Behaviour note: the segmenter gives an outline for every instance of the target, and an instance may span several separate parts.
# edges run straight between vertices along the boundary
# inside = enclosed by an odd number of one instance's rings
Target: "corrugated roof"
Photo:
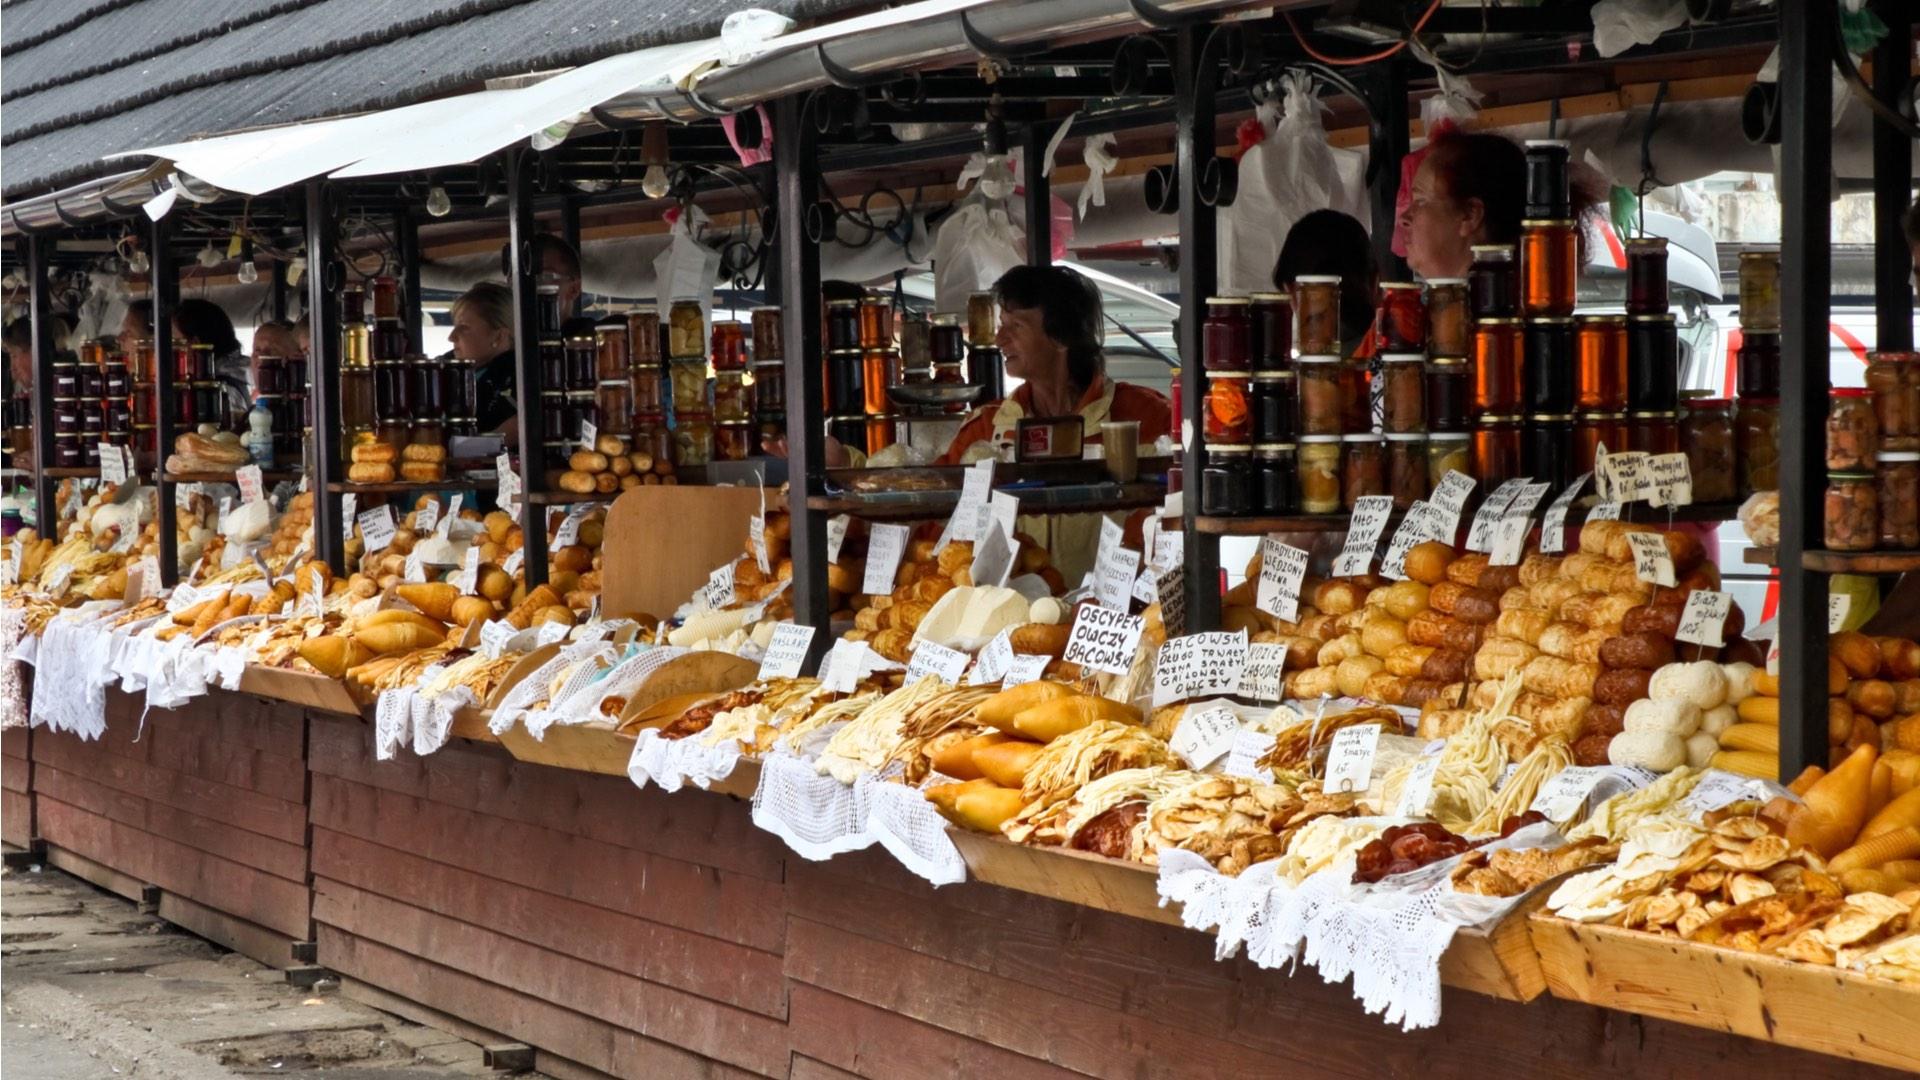
[[[0,18],[0,146],[5,148],[4,196],[13,200],[102,172],[105,154],[203,135],[405,105],[470,87],[487,78],[576,65],[625,51],[712,36],[739,0],[419,0],[400,7],[354,0],[114,0],[79,6],[70,0],[14,0]],[[760,5],[802,21],[871,5],[871,0],[758,0]]]

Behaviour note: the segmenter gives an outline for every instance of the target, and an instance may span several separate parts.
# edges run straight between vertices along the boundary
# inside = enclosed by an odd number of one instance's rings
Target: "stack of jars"
[[[667,379],[662,360],[661,324],[658,312],[635,310],[626,315],[625,343],[628,353],[629,403],[632,415],[627,431],[630,449],[646,451],[659,460],[671,460],[671,434],[666,421]],[[600,412],[604,418],[608,411],[603,408]]]
[[[895,441],[895,421],[890,405],[889,388],[901,382],[901,359],[893,335],[893,312],[890,300],[883,293],[871,292],[858,300],[839,300],[828,303],[826,390],[829,434],[845,445],[864,448],[868,454],[880,451]]]
[[[304,418],[300,411],[304,408],[306,397],[303,391],[298,397],[290,393],[288,361],[284,358],[270,355],[260,355],[255,365],[255,396],[266,403],[272,419],[272,452],[275,463],[300,461],[303,453],[301,438]]]
[[[158,403],[153,346],[149,340],[131,343],[122,350],[131,385],[132,439],[137,458],[149,465],[156,460]]]
[[[936,313],[931,318],[928,333],[929,377],[934,384],[963,385],[967,383],[968,355],[967,327],[959,313]],[[949,414],[965,413],[967,406],[961,403],[955,403],[943,407],[942,411]]]
[[[781,308],[773,306],[752,309],[752,400],[751,419],[753,430],[751,455],[770,441],[784,439],[786,434],[786,383],[784,365],[784,333]]]
[[[1920,548],[1920,375],[1919,354],[1908,352],[1877,352],[1870,355],[1866,387],[1831,389],[1826,430],[1826,461],[1828,480],[1824,518],[1826,547],[1840,551]]]
[[[1476,476],[1485,490],[1524,475],[1560,488],[1582,469],[1575,441],[1578,370],[1576,356],[1579,327],[1574,318],[1579,260],[1578,228],[1571,209],[1567,143],[1539,139],[1526,144],[1526,205],[1517,257],[1518,272],[1509,276],[1502,319],[1518,313],[1523,323],[1495,323],[1496,351],[1513,347],[1512,368],[1517,374],[1518,408],[1502,419],[1483,414],[1476,425],[1473,456]],[[1611,416],[1616,403],[1604,399],[1598,412]],[[1589,423],[1590,435],[1599,428]]]
[[[376,438],[395,447],[396,451],[413,441],[413,428],[416,418],[438,418],[431,408],[431,400],[439,398],[437,382],[431,398],[422,396],[417,366],[421,358],[408,356],[405,330],[398,317],[394,278],[375,278],[372,283],[374,321],[367,334],[375,390]]]
[[[992,292],[976,292],[969,296],[966,317],[966,340],[968,347],[966,382],[984,388],[979,400],[996,401],[1005,398],[1004,357],[997,345],[995,303]]]
[[[1203,332],[1203,357],[1207,388],[1203,404],[1206,465],[1201,478],[1201,512],[1219,516],[1292,514],[1304,509],[1305,462],[1298,438],[1301,431],[1300,377],[1292,360],[1293,334],[1292,300],[1283,294],[1263,293],[1248,297],[1209,298]]]
[[[1743,251],[1739,260],[1739,314],[1741,341],[1737,356],[1737,451],[1739,484],[1738,493],[1742,498],[1758,491],[1779,489],[1778,449],[1781,394],[1780,359],[1780,265],[1777,251]]]
[[[371,333],[366,321],[365,295],[362,287],[355,282],[343,287],[341,295],[342,315],[340,365],[340,416],[343,435],[341,451],[343,458],[349,455],[353,446],[376,439],[376,424],[380,415],[375,371],[371,359]]]
[[[715,379],[713,395],[714,411],[713,448],[709,456],[724,460],[743,460],[748,456],[755,441],[752,405],[747,379],[748,359],[746,326],[736,320],[714,323],[711,345],[711,356]]]
[[[669,387],[674,441],[671,458],[677,465],[705,465],[713,458],[713,405],[709,377],[709,339],[704,315],[699,300],[684,298],[673,301],[668,314],[666,369]]]

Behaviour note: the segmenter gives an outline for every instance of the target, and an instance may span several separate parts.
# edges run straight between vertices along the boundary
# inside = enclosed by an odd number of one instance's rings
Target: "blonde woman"
[[[482,282],[474,286],[456,300],[452,308],[453,323],[450,335],[454,358],[477,365],[477,427],[479,431],[513,434],[517,412],[512,320],[513,303],[510,288],[497,282]]]

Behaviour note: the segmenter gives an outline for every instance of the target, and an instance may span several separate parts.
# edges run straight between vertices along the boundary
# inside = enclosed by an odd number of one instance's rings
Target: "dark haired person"
[[[220,306],[201,297],[180,300],[173,312],[174,333],[178,344],[211,346],[216,357],[216,379],[221,385],[228,401],[229,425],[244,423],[244,419],[253,404],[250,358],[241,348],[231,320]]]
[[[1339,211],[1324,208],[1307,214],[1294,224],[1284,240],[1272,275],[1276,290],[1290,292],[1293,281],[1301,275],[1336,275],[1341,278],[1340,312],[1342,356],[1370,358],[1376,350],[1371,342],[1378,282],[1378,270],[1368,233],[1357,219]]]
[[[542,233],[532,238],[533,257],[541,282],[558,284],[559,310],[565,334],[593,334],[593,320],[579,315],[578,309],[583,290],[582,264],[579,253],[563,237]],[[503,245],[501,252],[502,277],[512,281],[511,253],[508,245]]]
[[[1423,279],[1467,277],[1473,245],[1516,244],[1520,237],[1526,202],[1526,158],[1522,146],[1498,134],[1464,132],[1450,127],[1433,137],[1412,182],[1410,200],[1397,221],[1406,238],[1407,264]],[[1596,202],[1596,194],[1577,178],[1570,193],[1575,219]]]

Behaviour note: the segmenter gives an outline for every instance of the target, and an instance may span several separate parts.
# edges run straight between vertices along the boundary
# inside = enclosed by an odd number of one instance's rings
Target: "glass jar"
[[[192,372],[191,382],[207,382],[216,380],[219,376],[217,357],[212,345],[195,343],[189,346]]]
[[[411,387],[408,370],[402,360],[376,362],[372,367],[375,389],[375,417],[381,420],[403,420],[411,417],[410,398]]]
[[[1207,443],[1238,444],[1250,443],[1252,431],[1250,396],[1250,380],[1247,373],[1217,371],[1209,374],[1204,411],[1204,437]]]
[[[156,377],[153,346],[151,341],[136,341],[122,345],[122,351],[132,378],[137,382],[153,382]]]
[[[1678,343],[1675,317],[1669,314],[1629,316],[1627,335],[1627,386],[1628,406],[1631,411],[1671,411],[1678,406]]]
[[[1472,476],[1478,481],[1480,490],[1490,491],[1502,483],[1522,476],[1522,426],[1519,416],[1486,415],[1477,420],[1472,435]]]
[[[1430,490],[1427,454],[1427,435],[1402,433],[1385,435],[1385,448],[1387,483],[1387,493],[1393,498],[1395,509],[1406,510],[1416,501],[1425,498]]]
[[[632,403],[635,411],[658,410],[664,411],[666,406],[665,373],[659,365],[633,367],[630,376]]]
[[[1554,317],[1529,320],[1524,327],[1524,405],[1530,413],[1570,414],[1575,406],[1577,373],[1574,320]]]
[[[545,441],[563,441],[577,437],[577,433],[570,431],[570,416],[565,391],[543,391],[538,397]]]
[[[1393,353],[1381,356],[1381,376],[1382,428],[1386,433],[1405,434],[1425,432],[1426,364],[1422,354]]]
[[[1437,488],[1449,472],[1458,472],[1464,475],[1472,475],[1471,445],[1472,435],[1468,432],[1431,433],[1427,440],[1427,466],[1430,487]]]
[[[993,293],[989,291],[970,293],[968,300],[966,318],[968,344],[977,347],[993,347],[996,340],[995,302]]]
[[[755,414],[780,414],[786,411],[786,395],[784,363],[776,361],[771,363],[756,363],[753,369],[752,398],[752,408]]]
[[[1574,445],[1573,466],[1576,474],[1593,471],[1598,454],[1603,446],[1609,452],[1617,452],[1625,448],[1627,436],[1625,414],[1604,412],[1581,412],[1576,415],[1573,436]]]
[[[56,435],[54,439],[54,454],[53,463],[56,467],[67,468],[79,468],[84,459],[79,436],[75,435]]]
[[[1876,472],[1879,515],[1878,545],[1883,548],[1905,550],[1920,549],[1920,451],[1886,451],[1880,455]]]
[[[138,422],[149,426],[157,424],[157,390],[151,383],[140,383],[135,385],[132,397],[133,411]]]
[[[1920,353],[1908,352],[1878,351],[1869,354],[1865,382],[1873,394],[1874,408],[1878,418],[1880,446],[1883,450],[1905,450],[1920,449],[1920,363],[1915,362]]]
[[[755,441],[755,427],[751,421],[743,422],[720,422],[715,427],[715,452],[719,460],[739,461],[744,460],[752,454]]]
[[[1341,399],[1343,412],[1342,430],[1347,433],[1361,433],[1371,431],[1373,427],[1369,364],[1365,359],[1353,358],[1340,363]]]
[[[354,370],[343,370],[340,374],[340,422],[345,429],[370,429],[377,419],[374,373],[371,369]],[[209,421],[215,418],[203,415],[200,420]]]
[[[1668,240],[1663,237],[1636,237],[1625,240],[1627,279],[1626,309],[1629,314],[1667,314],[1670,309],[1668,270]]]
[[[647,452],[656,461],[670,460],[672,455],[672,436],[660,411],[640,411],[635,414],[631,443],[632,450]]]
[[[1296,376],[1290,371],[1267,371],[1254,373],[1251,384],[1252,434],[1256,447],[1263,444],[1290,443],[1296,433],[1297,399]]]
[[[98,402],[88,402],[83,400],[80,405],[81,433],[86,436],[96,436],[106,431],[106,413]]]
[[[564,432],[566,439],[578,441],[585,429],[584,424],[591,423],[598,427],[600,418],[598,412],[595,392],[590,390],[583,392],[569,392],[565,395],[568,420]]]
[[[900,384],[900,358],[898,353],[889,349],[868,349],[862,355],[863,412],[869,416],[882,416],[891,413],[888,389]]]
[[[54,398],[52,414],[53,420],[53,430],[56,435],[76,435],[80,433],[82,424],[81,417],[82,407],[79,398]]]
[[[982,400],[994,401],[1003,399],[1006,395],[1005,390],[1004,365],[1001,350],[993,347],[969,346],[967,369],[969,383],[982,387]]]
[[[1688,459],[1694,501],[1701,503],[1732,502],[1736,498],[1738,471],[1732,402],[1722,398],[1694,398],[1684,401],[1680,429],[1681,446]]]
[[[661,360],[660,320],[656,311],[629,311],[626,316],[628,357],[631,366],[657,365]]]
[[[1780,396],[1781,390],[1780,362],[1781,358],[1780,336],[1778,331],[1742,331],[1740,344],[1737,354],[1737,391],[1740,398],[1756,397],[1767,398]]]
[[[1342,507],[1349,511],[1353,510],[1359,498],[1387,494],[1384,440],[1379,434],[1347,434],[1342,441],[1344,458],[1342,466]]]
[[[343,284],[340,295],[343,323],[357,323],[367,321],[364,286],[356,282]],[[550,286],[557,291],[557,286]]]
[[[570,392],[591,391],[595,385],[596,362],[594,337],[589,334],[567,336],[564,343],[565,388]]]
[[[1339,357],[1331,355],[1312,355],[1299,357],[1296,380],[1299,402],[1299,419],[1297,430],[1303,435],[1336,436],[1342,433],[1345,416],[1344,388],[1341,376],[1342,365]]]
[[[631,366],[631,360],[627,340],[627,327],[624,320],[613,319],[602,322],[595,327],[594,338],[596,378],[600,382],[625,378]]]
[[[1524,434],[1521,473],[1536,482],[1548,483],[1556,492],[1570,483],[1574,475],[1573,415],[1569,413],[1556,414],[1536,414],[1529,417]]]
[[[1779,424],[1780,398],[1744,398],[1738,402],[1735,419],[1741,482],[1739,496],[1743,499],[1759,491],[1779,490]]]
[[[1829,473],[1824,506],[1824,539],[1826,548],[1836,551],[1857,552],[1873,550],[1878,542],[1880,531],[1878,496],[1874,473],[1846,471]]]
[[[98,365],[80,364],[78,368],[78,397],[96,401],[104,395],[104,374]]]
[[[1380,284],[1376,328],[1380,351],[1385,353],[1422,352],[1426,351],[1428,333],[1427,312],[1419,284],[1406,282],[1389,282]]]
[[[1576,222],[1569,220],[1535,220],[1522,221],[1521,256],[1523,285],[1521,306],[1523,314],[1530,318],[1571,316],[1575,307],[1577,274],[1579,265]]]
[[[953,313],[937,313],[932,316],[930,327],[929,348],[931,362],[935,364],[953,364],[964,363],[966,356],[965,329],[962,325],[960,316]]]
[[[744,371],[736,370],[723,370],[715,373],[713,397],[713,418],[721,424],[749,421],[751,415]]]
[[[715,370],[744,370],[747,364],[747,346],[745,329],[739,321],[715,321],[712,328],[710,346],[711,363]]]
[[[1643,411],[1630,413],[1628,419],[1627,449],[1652,455],[1679,453],[1681,449],[1678,416],[1673,412]]]
[[[1829,471],[1847,471],[1870,470],[1875,466],[1878,452],[1879,424],[1872,391],[1864,388],[1832,388],[1826,424],[1826,463]]]
[[[603,380],[596,390],[596,406],[599,419],[597,427],[600,433],[615,435],[627,435],[630,429],[633,412],[631,396],[632,386],[628,379]]]
[[[858,318],[859,346],[865,349],[880,349],[891,348],[894,343],[892,302],[883,293],[869,292],[859,301]]]
[[[864,436],[867,454],[872,455],[895,444],[897,436],[896,422],[893,416],[867,416],[864,421]]]
[[[1472,259],[1468,277],[1469,297],[1472,314],[1475,320],[1516,318],[1520,312],[1520,284],[1514,245],[1473,245],[1471,249]]]
[[[306,357],[290,357],[285,360],[287,393],[303,395],[311,388],[307,377],[308,363]]]
[[[1275,516],[1295,513],[1298,503],[1296,448],[1293,443],[1267,443],[1254,445],[1251,484],[1251,510],[1256,513]]]
[[[441,395],[450,416],[460,418],[476,417],[478,412],[478,366],[472,362],[452,359],[443,363],[440,368],[442,386]]]
[[[829,415],[845,416],[864,412],[865,404],[863,354],[859,349],[829,351],[827,362],[825,394]]]
[[[1292,353],[1293,316],[1291,300],[1285,293],[1255,293],[1251,299],[1251,320],[1253,335],[1252,363],[1255,371],[1275,371],[1289,369]]]
[[[1250,446],[1221,444],[1208,446],[1201,478],[1201,513],[1210,516],[1244,516],[1252,510],[1252,452]]]
[[[254,374],[256,394],[278,395],[287,393],[285,364],[281,358],[272,356],[261,356],[255,366]],[[122,367],[123,377],[126,371]]]
[[[538,365],[541,375],[540,391],[564,391],[567,384],[566,350],[563,340],[541,341],[537,346]]]
[[[752,338],[752,359],[758,363],[782,360],[784,356],[784,332],[782,310],[779,306],[760,306],[752,309],[750,313]]]
[[[667,365],[672,389],[673,408],[676,414],[691,411],[706,411],[710,409],[708,390],[707,367],[703,356],[690,359],[670,361]]]
[[[1301,512],[1307,514],[1331,514],[1340,511],[1342,503],[1342,441],[1339,435],[1310,434],[1300,437],[1297,450],[1299,502]]]
[[[1778,251],[1745,251],[1739,255],[1739,323],[1743,330],[1779,331],[1781,315],[1780,276],[1780,259]]]
[[[829,416],[827,422],[827,437],[837,440],[844,446],[860,450],[865,450],[867,434],[867,416],[858,413],[848,416]]]
[[[702,410],[678,416],[673,433],[673,463],[678,467],[705,465],[713,461],[715,434],[711,415]]]
[[[1575,320],[1574,346],[1575,358],[1575,406],[1581,410],[1618,411],[1626,409],[1627,385],[1627,322],[1623,315],[1579,315]]]
[[[1563,139],[1526,140],[1524,147],[1525,173],[1525,214],[1531,218],[1565,218],[1571,215],[1571,191],[1569,175],[1570,145]]]
[[[703,311],[700,302],[690,299],[679,299],[671,303],[668,319],[668,341],[669,359],[688,359],[696,357],[705,360],[708,342]]]
[[[1426,427],[1429,432],[1466,432],[1471,397],[1469,363],[1466,359],[1436,357],[1426,362],[1424,370]]]
[[[1474,339],[1472,408],[1479,413],[1509,415],[1521,407],[1524,356],[1521,320],[1517,319],[1482,319],[1475,326]]]
[[[1303,355],[1321,356],[1338,354],[1341,350],[1341,332],[1339,312],[1341,278],[1336,275],[1301,275],[1295,279],[1293,292],[1295,313],[1297,322],[1294,337],[1296,346]]]
[[[1465,357],[1471,347],[1471,311],[1466,278],[1445,278],[1428,280],[1426,295],[1428,353],[1435,357]]]
[[[398,319],[386,319],[375,322],[370,333],[369,346],[372,360],[376,363],[389,359],[402,359],[406,356],[408,345],[406,329]]]
[[[81,397],[79,365],[73,363],[53,364],[51,380],[55,399]]]
[[[855,299],[838,299],[827,302],[825,333],[828,350],[839,350],[858,349],[860,345],[859,318],[859,301]]]
[[[1207,371],[1247,371],[1252,367],[1253,333],[1249,300],[1242,297],[1209,297],[1206,302],[1202,326],[1203,366]]]

